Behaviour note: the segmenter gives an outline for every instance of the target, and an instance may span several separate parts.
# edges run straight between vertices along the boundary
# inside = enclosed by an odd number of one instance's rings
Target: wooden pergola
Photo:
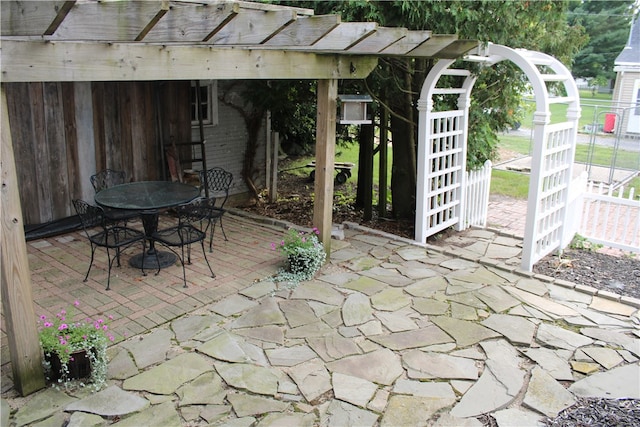
[[[373,70],[380,56],[457,59],[478,45],[476,40],[460,40],[454,35],[437,35],[427,31],[412,31],[402,28],[385,28],[371,22],[341,22],[339,15],[314,16],[312,10],[250,2],[205,0],[197,1],[1,1],[1,83],[24,82],[58,82],[246,79],[303,79],[318,80],[317,101],[317,131],[314,224],[320,231],[325,246],[330,250],[337,88],[339,79],[363,79]],[[44,387],[32,299],[31,284],[5,89],[3,84],[1,92],[1,146],[0,163],[2,178],[1,205],[2,297],[16,390],[25,395]]]

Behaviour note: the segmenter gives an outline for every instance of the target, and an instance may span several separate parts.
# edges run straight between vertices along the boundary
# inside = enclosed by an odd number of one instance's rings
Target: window
[[[190,96],[191,102],[191,122],[193,126],[199,126],[199,113],[198,106],[202,114],[203,124],[208,125],[216,125],[218,121],[217,116],[217,81],[201,81],[199,88],[199,105],[198,102],[198,96],[196,83],[192,81],[191,88],[191,92]]]

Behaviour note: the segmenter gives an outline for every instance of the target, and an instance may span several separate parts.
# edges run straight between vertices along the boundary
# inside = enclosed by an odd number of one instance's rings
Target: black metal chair
[[[104,169],[91,176],[90,179],[92,185],[96,193],[106,188],[109,188],[126,182],[126,175],[125,171],[109,169]]]
[[[191,264],[191,245],[198,242],[200,243],[206,263],[211,273],[211,277],[214,278],[215,274],[212,269],[206,254],[204,243],[206,239],[208,229],[211,225],[211,205],[207,199],[198,199],[187,204],[181,205],[175,209],[178,219],[177,225],[157,231],[152,234],[152,240],[166,247],[174,253],[179,258],[182,265],[184,286],[187,287],[185,261]],[[161,271],[159,267],[156,275]],[[179,254],[177,248],[181,248]],[[195,225],[200,225],[200,228]]]
[[[96,193],[100,192],[101,190],[125,183],[126,181],[126,175],[125,171],[109,169],[104,169],[91,176],[90,179],[92,185]],[[126,226],[128,221],[139,217],[140,213],[137,211],[110,209],[104,209],[106,218],[111,222],[116,223],[122,222],[122,225]]]
[[[219,222],[225,241],[228,241],[222,222],[223,216],[226,211],[224,207],[229,196],[229,192],[233,179],[233,174],[219,167],[214,167],[200,173],[200,180],[205,192],[205,197],[212,199],[214,203],[210,219],[212,224],[210,232],[209,251],[212,252],[212,241],[216,225]],[[218,203],[217,207],[215,203]]]
[[[98,247],[102,247],[106,249],[108,260],[108,277],[106,290],[110,290],[110,275],[113,263],[117,258],[117,265],[120,266],[120,255],[121,251],[138,242],[142,242],[142,246],[143,254],[146,249],[146,241],[144,232],[127,227],[110,223],[106,218],[104,211],[101,207],[94,206],[80,199],[75,199],[73,204],[82,224],[82,226],[91,244],[91,257],[90,264],[83,282],[87,281],[93,263],[95,251]],[[115,256],[111,256],[111,249],[115,250]],[[143,267],[142,274],[146,275]]]

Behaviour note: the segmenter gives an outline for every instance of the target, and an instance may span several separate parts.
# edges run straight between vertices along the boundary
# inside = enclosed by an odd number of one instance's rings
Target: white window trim
[[[206,88],[208,99],[204,101],[207,102],[208,101],[207,115],[203,117],[203,125],[208,126],[214,126],[218,124],[218,113],[217,90],[217,80],[202,80],[200,83],[201,88]],[[191,121],[192,128],[199,126],[199,122],[197,119]],[[195,82],[192,82],[192,87],[195,87]],[[196,100],[191,99],[192,105]]]

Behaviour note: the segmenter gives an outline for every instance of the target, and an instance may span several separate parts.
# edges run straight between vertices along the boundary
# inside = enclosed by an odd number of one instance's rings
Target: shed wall
[[[8,112],[15,155],[22,208],[25,224],[39,224],[73,215],[72,198],[93,199],[93,192],[88,179],[97,170],[112,168],[125,170],[129,180],[147,180],[164,179],[166,168],[162,161],[160,141],[182,140],[190,138],[189,81],[169,82],[117,82],[69,83],[50,82],[38,83],[4,83],[7,96]]]

